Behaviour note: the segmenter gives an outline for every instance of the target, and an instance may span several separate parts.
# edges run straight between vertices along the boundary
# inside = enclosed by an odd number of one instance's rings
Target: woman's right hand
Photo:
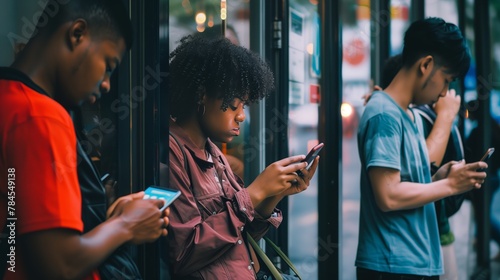
[[[306,167],[308,165],[304,162],[300,162],[306,157],[303,154],[298,156],[292,156],[275,162],[271,164],[249,185],[247,189],[252,196],[256,197],[259,202],[265,199],[279,194],[290,188],[295,180],[298,178],[297,171]]]

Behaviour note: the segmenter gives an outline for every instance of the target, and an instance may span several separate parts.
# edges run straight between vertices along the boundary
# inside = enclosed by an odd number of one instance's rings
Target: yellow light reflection
[[[214,25],[213,15],[210,15],[208,20],[207,25],[209,27],[213,27]]]
[[[222,20],[226,20],[227,16],[226,4],[226,0],[221,0],[221,18]]]
[[[348,103],[343,102],[341,106],[341,116],[344,118],[346,118],[352,115],[353,111],[353,106]]]
[[[205,26],[203,25],[197,25],[197,31],[200,32],[204,32],[205,30]]]
[[[206,14],[202,12],[198,12],[200,13],[196,14],[195,20],[198,25],[204,24],[206,20]]]

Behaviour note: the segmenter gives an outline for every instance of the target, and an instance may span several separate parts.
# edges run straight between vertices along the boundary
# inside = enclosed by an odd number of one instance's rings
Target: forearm
[[[431,131],[426,139],[426,144],[429,154],[430,162],[434,162],[437,166],[441,165],[446,149],[451,131],[451,128],[453,123],[453,119],[448,116],[438,115]]]
[[[66,229],[56,229],[36,232],[27,234],[22,236],[21,247],[27,257],[27,264],[35,277],[42,279],[78,279],[89,275],[91,271],[95,269],[115,250],[121,245],[131,239],[131,234],[125,228],[122,222],[117,219],[111,219],[95,228],[91,231],[83,235],[81,235],[75,231]]]
[[[75,266],[84,263],[94,268],[98,266],[103,262],[118,248],[124,244],[132,240],[133,235],[131,231],[126,228],[126,223],[121,221],[120,217],[114,219],[112,218],[101,224],[80,238],[81,245],[84,250],[76,257],[72,263]]]
[[[257,209],[262,202],[267,199],[261,190],[262,189],[254,184],[256,183],[251,183],[246,189],[250,197],[250,199],[254,208]]]
[[[378,195],[377,202],[381,210],[385,212],[418,208],[427,204],[454,194],[447,179],[443,179],[432,183],[426,184],[407,182],[402,182],[386,187],[383,191],[384,193]]]

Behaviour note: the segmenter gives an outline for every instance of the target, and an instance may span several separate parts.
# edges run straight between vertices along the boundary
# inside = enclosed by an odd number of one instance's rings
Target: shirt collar
[[[24,84],[34,90],[38,92],[47,96],[49,96],[47,92],[34,82],[29,76],[22,72],[14,68],[10,67],[0,67],[0,80],[11,80],[18,81]]]
[[[205,153],[199,148],[195,144],[188,135],[184,131],[174,120],[170,119],[169,124],[169,129],[176,137],[180,138],[179,140],[183,144],[187,151],[189,151],[193,157],[201,167],[209,168],[213,166],[216,158],[220,162],[222,162],[220,158],[222,154],[215,144],[208,138],[207,140],[206,149],[212,156],[214,162],[207,161]],[[223,164],[218,164],[224,166]]]

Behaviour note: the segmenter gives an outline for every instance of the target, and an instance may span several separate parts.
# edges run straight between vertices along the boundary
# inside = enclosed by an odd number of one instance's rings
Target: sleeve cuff
[[[249,194],[247,190],[248,189],[243,188],[242,190],[238,191],[235,195],[236,204],[236,209],[240,215],[244,216],[247,220],[251,222],[254,220],[256,212],[255,211]]]
[[[273,212],[270,217],[266,218],[262,217],[258,212],[256,212],[251,201],[250,196],[247,189],[243,188],[243,189],[236,193],[235,197],[238,211],[240,215],[244,216],[248,220],[246,221],[253,222],[255,218],[257,222],[266,222],[272,225],[273,227],[278,228],[282,221],[283,217],[281,210],[275,208]]]
[[[275,228],[278,228],[281,223],[283,219],[283,215],[280,209],[275,208],[273,212],[269,218],[265,218],[261,216],[258,212],[255,212],[254,216],[256,220],[264,222],[265,220]]]

